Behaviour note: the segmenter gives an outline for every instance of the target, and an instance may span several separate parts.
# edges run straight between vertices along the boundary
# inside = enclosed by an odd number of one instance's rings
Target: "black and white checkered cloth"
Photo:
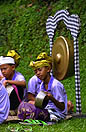
[[[76,111],[77,115],[79,113],[81,113],[81,101],[80,86],[80,76],[79,61],[79,52],[78,41],[78,37],[80,30],[80,20],[78,16],[79,15],[71,14],[73,15],[69,15],[69,12],[66,10],[60,10],[59,12],[58,10],[54,16],[49,16],[46,23],[46,30],[49,38],[50,44],[50,55],[52,55],[53,40],[55,29],[56,29],[58,25],[57,25],[59,21],[63,21],[66,26],[68,30],[70,30],[72,36],[74,41],[74,58],[75,74],[75,81],[76,97]]]

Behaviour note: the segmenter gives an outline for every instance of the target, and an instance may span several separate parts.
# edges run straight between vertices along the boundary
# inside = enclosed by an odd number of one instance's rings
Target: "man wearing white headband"
[[[7,57],[1,56],[0,59],[0,66],[4,64],[15,64],[15,62],[13,58],[11,57]]]
[[[10,79],[12,75],[13,76],[15,68],[15,62],[13,58],[11,57],[7,57],[1,56],[0,59],[0,68],[3,76],[7,78],[7,80],[10,76]],[[12,70],[12,71],[11,72],[11,70]],[[6,86],[6,85],[5,84],[5,86]]]
[[[5,57],[1,56],[0,59],[0,67],[2,74],[4,77],[1,81],[2,84],[7,88],[8,85],[11,85],[13,88],[11,92],[9,92],[11,91],[7,89],[8,91],[10,102],[10,110],[12,110],[12,112],[15,111],[23,98],[24,94],[24,91],[26,87],[26,82],[24,76],[20,73],[15,71],[15,62],[13,58],[8,56]]]
[[[0,59],[0,65],[5,64],[9,64],[7,63],[11,64],[9,63],[13,64],[11,63],[15,64],[14,59],[10,57],[5,57],[1,56]],[[1,70],[0,71],[0,80],[2,80],[3,76]]]

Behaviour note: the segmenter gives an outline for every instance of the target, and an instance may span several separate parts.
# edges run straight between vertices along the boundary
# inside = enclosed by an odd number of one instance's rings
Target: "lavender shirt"
[[[23,75],[19,72],[16,72],[16,70],[13,76],[12,80],[19,81],[23,81],[24,80],[25,82],[25,79]],[[24,97],[25,95],[27,90],[26,89],[25,87],[24,89]],[[6,78],[4,78],[1,80],[2,84],[5,79],[6,81]]]
[[[25,79],[23,75],[19,72],[14,71],[16,72],[15,73],[12,79],[13,80],[23,81],[24,80],[25,82]]]
[[[24,80],[25,82],[25,79],[23,75],[19,72],[16,72],[16,70],[13,76],[12,80],[14,80],[18,81],[16,80],[20,81]],[[7,79],[5,77],[4,79],[3,77],[2,82]]]
[[[16,93],[13,91],[12,95],[10,97],[10,109],[13,110],[17,108],[20,103],[18,99],[17,97],[16,99]],[[15,71],[14,75],[13,76],[12,80],[20,81],[24,81],[22,80],[26,81],[25,80],[24,76],[20,73]],[[18,90],[19,96],[21,100],[25,97],[27,90],[27,89],[22,87],[18,87]],[[4,77],[1,81],[2,85],[3,83],[3,81],[7,79],[5,78]],[[14,104],[14,105],[13,106],[13,104]]]
[[[54,98],[60,102],[64,102],[65,106],[65,108],[62,112],[59,108],[57,108],[53,102],[49,100],[49,102],[45,108],[46,109],[50,110],[48,109],[54,109],[56,113],[58,113],[62,119],[63,118],[64,118],[67,113],[67,97],[66,92],[62,83],[57,80],[52,76],[51,77],[48,85],[48,89],[46,90],[44,86],[44,85],[43,81],[41,85],[41,90],[46,91],[52,94]]]
[[[34,94],[35,96],[36,98],[36,96],[40,90],[40,88],[41,80],[35,75],[29,80],[28,84],[28,88],[27,92]]]
[[[5,88],[2,84],[1,82],[0,85],[0,124],[4,122],[7,118],[9,113],[10,107],[10,103],[8,94]]]

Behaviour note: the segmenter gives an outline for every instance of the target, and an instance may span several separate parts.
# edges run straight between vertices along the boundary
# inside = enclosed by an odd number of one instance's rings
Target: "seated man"
[[[0,67],[2,74],[4,77],[1,81],[1,82],[6,88],[9,84],[10,85],[13,87],[13,91],[12,89],[11,94],[10,92],[10,88],[8,91],[10,93],[9,98],[10,98],[10,110],[16,110],[20,103],[23,98],[24,92],[25,87],[26,89],[26,82],[23,75],[20,73],[15,71],[15,62],[13,58],[8,56],[6,57],[1,56],[0,59]]]
[[[31,94],[36,97],[36,96],[40,90],[40,86],[42,82],[35,74],[31,79],[30,77],[30,80],[28,82],[28,88],[27,93],[28,91],[28,96],[32,95]],[[67,113],[70,114],[73,112],[74,106],[70,100],[68,100],[67,103]]]
[[[61,119],[64,119],[67,113],[67,97],[66,92],[63,85],[57,80],[52,76],[50,75],[52,60],[51,56],[50,58],[45,52],[43,53],[42,53],[38,56],[36,61],[35,62],[31,62],[30,65],[34,70],[36,75],[42,82],[42,84],[40,86],[40,90],[36,91],[38,93],[33,92],[33,93],[28,90],[28,103],[26,102],[20,104],[18,111],[18,117],[22,119],[27,118],[39,119],[46,120],[55,120],[57,121]],[[35,109],[31,112],[33,113],[33,117],[30,117],[29,114],[31,115],[30,111],[30,107],[32,107],[28,104],[35,105],[35,100],[36,94],[37,94],[42,90],[47,92],[47,97],[49,100],[49,102],[45,108],[46,109],[42,109],[34,107],[32,108]]]
[[[4,122],[7,118],[9,113],[10,107],[10,103],[8,94],[5,87],[4,88],[4,84],[3,86],[1,82],[0,85],[0,124]]]

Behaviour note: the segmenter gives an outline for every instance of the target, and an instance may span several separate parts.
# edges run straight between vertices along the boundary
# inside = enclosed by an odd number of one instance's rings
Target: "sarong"
[[[23,120],[28,119],[32,119],[36,120],[34,119],[39,120],[48,121],[49,119],[49,114],[47,109],[42,109],[35,107],[36,106],[27,102],[23,102],[19,105],[18,110],[18,118]]]

